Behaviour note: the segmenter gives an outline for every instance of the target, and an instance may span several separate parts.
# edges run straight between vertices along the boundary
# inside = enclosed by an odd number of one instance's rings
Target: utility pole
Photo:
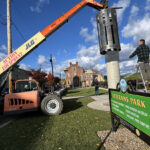
[[[51,71],[54,78],[53,69],[53,64],[52,53],[50,56],[51,69]],[[53,94],[54,90],[54,82],[53,85],[51,87],[51,91]]]
[[[9,56],[12,52],[12,41],[11,26],[11,0],[7,0],[7,42],[8,50],[8,54]],[[10,72],[9,77],[9,93],[12,93],[12,72]]]
[[[60,81],[61,79],[61,71],[60,73]]]
[[[52,76],[53,74],[53,65],[52,54],[50,57],[51,68],[52,70]]]
[[[60,82],[59,83],[61,87],[61,71],[60,73]]]

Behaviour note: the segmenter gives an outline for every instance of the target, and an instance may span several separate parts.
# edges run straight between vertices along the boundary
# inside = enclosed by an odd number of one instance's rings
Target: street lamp
[[[51,53],[50,58],[51,68],[52,70],[51,71],[53,76],[53,62],[52,55]]]
[[[53,64],[52,53],[50,56],[51,69],[51,71],[54,78],[53,69]],[[54,85],[51,85],[51,91],[53,94],[54,90]]]

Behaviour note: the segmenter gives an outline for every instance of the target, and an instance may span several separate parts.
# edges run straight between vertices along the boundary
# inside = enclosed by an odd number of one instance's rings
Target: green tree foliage
[[[60,82],[60,78],[59,77],[55,77],[54,80],[55,84],[61,83]]]

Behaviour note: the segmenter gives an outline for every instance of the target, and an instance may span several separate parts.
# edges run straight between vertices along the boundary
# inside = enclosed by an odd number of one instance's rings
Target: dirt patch
[[[150,150],[150,146],[148,145],[135,135],[127,129],[125,128],[121,129],[117,129],[119,130],[116,132],[112,132],[106,141],[104,145],[105,149],[108,150]],[[103,141],[107,135],[109,131],[98,131],[97,133],[101,140]]]
[[[105,102],[107,103],[103,103],[104,106],[110,106],[109,102]]]

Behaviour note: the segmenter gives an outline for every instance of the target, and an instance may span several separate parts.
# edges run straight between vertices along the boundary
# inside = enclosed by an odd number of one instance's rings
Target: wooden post
[[[7,42],[8,50],[8,54],[9,56],[12,52],[12,41],[11,26],[11,0],[7,0]],[[12,93],[12,72],[10,72],[9,77],[9,93]]]

